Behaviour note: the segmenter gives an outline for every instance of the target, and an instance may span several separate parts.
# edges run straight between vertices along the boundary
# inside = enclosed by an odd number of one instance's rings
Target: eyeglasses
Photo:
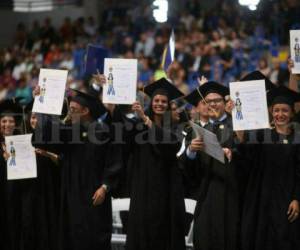
[[[210,105],[213,104],[219,104],[223,102],[225,100],[222,98],[218,98],[216,99],[206,100],[206,103]]]

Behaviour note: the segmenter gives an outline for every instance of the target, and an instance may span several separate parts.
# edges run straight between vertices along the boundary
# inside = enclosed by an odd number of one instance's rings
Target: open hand
[[[197,79],[199,86],[201,86],[207,82],[208,82],[208,80],[205,76],[201,76],[201,79],[199,76]]]

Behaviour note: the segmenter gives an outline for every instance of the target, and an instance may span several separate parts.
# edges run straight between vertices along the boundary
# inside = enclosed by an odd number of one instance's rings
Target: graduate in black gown
[[[60,249],[65,250],[87,250],[100,249],[107,250],[111,249],[112,215],[111,198],[110,193],[116,185],[118,173],[122,162],[121,155],[118,145],[111,145],[110,140],[109,128],[102,123],[98,123],[97,119],[106,111],[101,103],[94,97],[90,95],[76,90],[76,95],[72,97],[69,107],[71,126],[55,123],[53,117],[45,116],[38,122],[41,126],[41,130],[44,140],[50,142],[43,146],[51,146],[51,137],[55,134],[50,132],[56,125],[60,134],[59,140],[62,142],[55,145],[61,155],[61,193],[59,227],[59,237]],[[39,90],[37,87],[34,94],[39,95]]]
[[[130,205],[126,247],[127,250],[185,250],[184,221],[185,212],[182,180],[179,168],[177,164],[176,154],[181,144],[172,133],[171,129],[170,101],[183,95],[164,78],[145,87],[145,93],[151,97],[151,101],[149,109],[146,116],[139,101],[133,104],[133,111],[137,112],[138,118],[134,124],[134,128],[131,132],[132,144],[132,157],[130,162],[131,174],[130,197],[131,201]],[[168,118],[164,119],[167,113],[170,115]]]
[[[274,124],[274,128],[248,133],[245,137],[244,146],[248,155],[249,176],[245,195],[242,222],[242,250],[289,250],[300,249],[300,239],[299,235],[300,231],[299,217],[300,185],[300,134],[291,125],[294,109],[294,103],[300,100],[300,95],[292,91],[285,87],[280,87],[268,92],[268,101],[271,106],[271,116]]]
[[[7,237],[6,239],[7,233],[7,225],[6,218],[7,220],[6,209],[6,177],[7,179],[6,172],[6,163],[3,153],[4,155],[4,152],[2,148],[0,150],[1,155],[0,158],[0,190],[1,204],[2,204],[0,208],[0,233],[1,231],[0,238],[0,244],[1,248],[6,249],[7,247]]]
[[[234,143],[235,135],[232,128],[232,119],[225,111],[225,98],[229,93],[229,89],[215,82],[207,82],[198,88],[201,94],[208,106],[209,119],[209,123],[205,128],[216,134],[225,154],[225,164],[224,164],[209,156],[203,152],[204,144],[201,138],[197,138],[193,130],[187,137],[187,149],[180,159],[185,162],[186,168],[197,169],[197,176],[202,175],[201,185],[197,204],[194,216],[194,233],[193,238],[195,250],[234,250],[238,249],[239,217],[239,194],[237,172],[234,156]]]
[[[1,249],[7,249],[11,250],[15,249],[19,249],[20,244],[21,226],[21,198],[19,186],[19,181],[7,181],[7,171],[6,160],[8,157],[6,150],[4,137],[9,136],[16,135],[20,133],[19,127],[20,127],[22,120],[22,108],[17,104],[15,100],[4,100],[0,105],[0,134],[1,138],[0,157],[0,191],[1,195],[0,218],[1,216],[0,225],[0,230],[1,234],[0,239]]]
[[[22,196],[22,224],[21,243],[22,249],[43,250],[54,250],[58,248],[57,242],[58,234],[58,221],[59,197],[60,169],[58,165],[58,155],[38,148],[36,148],[37,170],[37,178],[24,180],[21,192]],[[33,133],[37,125],[37,114],[31,112],[33,103],[30,103],[25,107],[26,117],[25,133]]]
[[[7,231],[6,224],[7,226],[6,219],[6,206],[5,208],[6,202],[5,203],[6,193],[6,162],[3,155],[4,153],[3,149],[1,147],[0,152],[1,153],[0,160],[0,194],[2,206],[0,208],[0,233],[1,231],[0,238],[0,246],[2,246],[5,250],[6,248],[6,229]]]
[[[208,106],[202,98],[199,92],[199,86],[184,98],[189,103],[194,107],[196,112],[194,122],[205,129],[209,125]],[[187,197],[198,201],[199,196],[201,192],[201,186],[202,174],[201,169],[195,164],[189,164],[189,167],[185,167],[184,172],[187,179]],[[184,131],[186,136],[184,144],[186,140],[189,141],[191,140],[192,132],[192,127],[188,126]]]
[[[58,207],[57,202],[57,183],[53,184],[51,180],[60,176],[53,176],[51,173],[54,163],[48,158],[54,155],[47,155],[44,151],[42,156],[40,150],[37,156],[38,177],[33,179],[15,180],[6,181],[6,172],[4,181],[1,173],[1,183],[6,184],[7,188],[4,196],[7,200],[2,207],[4,210],[6,205],[7,212],[5,218],[8,228],[4,231],[8,237],[5,238],[7,249],[50,250],[55,249],[55,244],[57,240],[55,234],[57,230],[56,224]],[[0,109],[5,110],[2,118],[3,130],[3,135],[12,135],[8,128],[10,127],[12,132],[13,127],[8,125],[16,118],[7,115],[8,112],[17,116],[17,125],[21,125],[21,121],[23,121],[22,126],[25,133],[30,133],[35,125],[35,117],[32,113],[30,117],[30,121],[26,126],[26,122],[22,120],[25,117],[21,107],[11,100],[9,100],[0,105]],[[6,170],[6,162],[1,158],[2,165],[1,170]],[[16,128],[12,134],[16,134]],[[55,195],[56,201],[53,200]],[[10,108],[6,108],[7,104]],[[48,188],[48,192],[44,191]]]
[[[239,168],[238,174],[239,184],[240,196],[240,200],[241,204],[243,204],[244,196],[245,198],[245,193],[249,171],[249,166],[248,168],[249,163],[248,154],[244,152],[243,147],[244,146],[240,143],[239,143],[237,152],[238,150],[237,164],[239,165],[238,170]],[[278,87],[267,77],[259,71],[255,71],[251,72],[244,76],[244,77],[240,79],[241,82],[259,80],[264,80],[265,82],[265,87],[267,94],[270,90],[274,90]],[[246,133],[243,131],[236,131],[237,135],[241,134],[241,137]],[[229,103],[231,102],[233,106],[235,106],[234,102],[231,100]],[[244,139],[240,138],[242,139],[238,141],[240,142]],[[241,211],[242,209],[242,205],[241,206]]]

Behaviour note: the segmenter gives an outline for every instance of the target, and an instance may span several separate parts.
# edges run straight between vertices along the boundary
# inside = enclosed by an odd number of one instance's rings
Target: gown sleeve
[[[108,148],[106,152],[106,159],[104,171],[103,176],[103,184],[107,185],[113,192],[118,187],[119,181],[119,176],[123,166],[122,147],[122,145],[109,143]]]
[[[71,139],[72,129],[73,128],[63,125],[57,116],[46,115],[44,114],[38,114],[38,123],[36,128],[33,133],[33,145],[42,149],[48,150],[56,152],[56,151],[60,152],[64,149],[63,145]]]
[[[296,147],[297,147],[296,151],[296,155],[295,168],[295,184],[294,191],[292,197],[295,201],[296,200],[300,201],[300,144],[297,144]]]

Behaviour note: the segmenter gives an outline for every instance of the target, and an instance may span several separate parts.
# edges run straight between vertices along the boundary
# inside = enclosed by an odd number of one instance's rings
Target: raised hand
[[[226,112],[230,114],[231,114],[235,106],[235,104],[233,100],[229,99],[226,103],[225,108]]]
[[[292,69],[294,66],[294,62],[290,57],[287,62],[288,69],[290,73],[291,75],[292,73]]]
[[[33,90],[32,93],[33,98],[35,98],[35,97],[40,95],[40,86],[38,85],[36,85]]]
[[[199,86],[201,86],[207,82],[208,82],[208,80],[205,76],[201,76],[201,79],[199,76],[197,79]]]
[[[143,108],[141,104],[139,104],[141,103],[137,101],[135,102],[134,102],[132,106],[132,110],[137,113],[137,114],[141,119],[145,120],[146,116],[145,116]]]

